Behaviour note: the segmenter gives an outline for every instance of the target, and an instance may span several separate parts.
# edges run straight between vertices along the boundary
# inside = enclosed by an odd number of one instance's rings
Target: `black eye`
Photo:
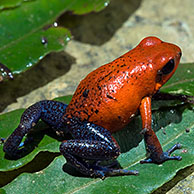
[[[163,67],[161,71],[162,73],[162,74],[166,75],[172,72],[174,68],[175,64],[173,59],[170,59],[172,60],[168,60],[170,61]]]

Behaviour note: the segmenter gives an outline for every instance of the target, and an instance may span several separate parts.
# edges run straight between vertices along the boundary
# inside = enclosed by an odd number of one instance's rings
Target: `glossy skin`
[[[81,120],[85,120],[102,126],[112,132],[118,131],[118,130],[123,128],[131,119],[136,112],[140,105],[142,98],[146,96],[152,96],[172,75],[176,69],[180,59],[180,50],[177,46],[166,43],[161,43],[160,39],[153,38],[148,39],[144,39],[137,47],[110,63],[102,66],[89,74],[79,85],[74,95],[72,100],[67,108],[65,116],[72,117],[76,117]],[[175,66],[173,71],[168,75],[163,77],[160,83],[156,83],[157,72],[165,66],[170,59],[175,59]],[[147,41],[154,46],[147,46]],[[85,97],[84,93],[87,93],[87,97]]]
[[[136,174],[139,172],[120,169],[114,169],[109,166],[100,166],[99,161],[115,159],[120,155],[120,148],[116,141],[111,134],[121,129],[130,122],[139,109],[141,114],[144,137],[147,151],[150,155],[148,159],[140,162],[145,163],[151,162],[156,163],[161,163],[167,160],[181,160],[180,156],[169,156],[174,150],[180,148],[180,144],[176,144],[173,148],[166,152],[163,152],[162,148],[154,132],[151,128],[151,98],[168,80],[175,72],[180,60],[181,54],[180,48],[173,44],[164,42],[155,37],[147,37],[141,41],[139,45],[133,49],[112,62],[102,66],[92,72],[81,81],[69,105],[68,106],[62,103],[53,101],[42,101],[35,104],[28,108],[23,114],[19,125],[6,141],[4,145],[4,150],[7,155],[12,158],[18,158],[22,156],[22,151],[20,143],[22,139],[37,122],[40,118],[52,127],[57,134],[61,134],[68,133],[73,137],[69,140],[64,140],[61,144],[60,151],[71,165],[78,169],[82,173],[88,176],[94,176],[103,178],[107,176]],[[93,164],[87,162],[87,160],[93,160]]]

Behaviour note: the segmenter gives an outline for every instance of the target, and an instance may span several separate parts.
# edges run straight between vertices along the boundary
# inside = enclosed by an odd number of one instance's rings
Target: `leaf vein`
[[[172,87],[179,84],[183,83],[190,82],[194,81],[194,78],[190,78],[192,79],[187,79],[176,82],[173,83],[166,86],[161,87],[163,88],[163,89]]]

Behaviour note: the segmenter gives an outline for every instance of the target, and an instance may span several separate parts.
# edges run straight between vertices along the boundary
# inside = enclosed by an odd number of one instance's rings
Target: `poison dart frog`
[[[177,68],[181,57],[181,49],[176,45],[162,41],[156,37],[145,37],[135,48],[111,62],[100,67],[90,73],[81,81],[76,90],[69,105],[60,102],[49,100],[44,100],[34,104],[24,111],[19,125],[4,143],[3,151],[12,158],[20,156],[21,150],[21,142],[24,136],[29,133],[30,129],[35,126],[40,119],[49,125],[56,133],[67,134],[71,134],[71,139],[63,140],[60,146],[60,152],[66,159],[67,163],[74,167],[83,174],[88,176],[104,178],[107,176],[138,174],[137,170],[116,169],[111,166],[101,166],[100,161],[115,160],[121,153],[120,148],[112,133],[119,131],[132,120],[135,114],[139,111],[142,119],[142,132],[144,137],[146,149],[149,154],[148,158],[140,162],[143,163],[154,163],[159,164],[169,160],[181,160],[181,156],[169,156],[173,151],[180,148],[180,144],[176,144],[166,152],[164,152],[158,139],[151,126],[151,101],[152,97],[168,80],[173,75]],[[87,161],[94,161],[92,163]]]

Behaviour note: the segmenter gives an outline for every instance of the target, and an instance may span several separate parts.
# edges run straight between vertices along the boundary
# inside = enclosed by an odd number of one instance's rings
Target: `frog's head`
[[[140,44],[148,53],[147,54],[147,59],[150,64],[151,67],[152,65],[152,71],[155,78],[155,91],[156,91],[169,80],[176,70],[180,61],[181,56],[182,54],[181,49],[177,46],[173,44],[161,41],[161,40],[155,37],[148,37],[144,39],[143,39]]]

